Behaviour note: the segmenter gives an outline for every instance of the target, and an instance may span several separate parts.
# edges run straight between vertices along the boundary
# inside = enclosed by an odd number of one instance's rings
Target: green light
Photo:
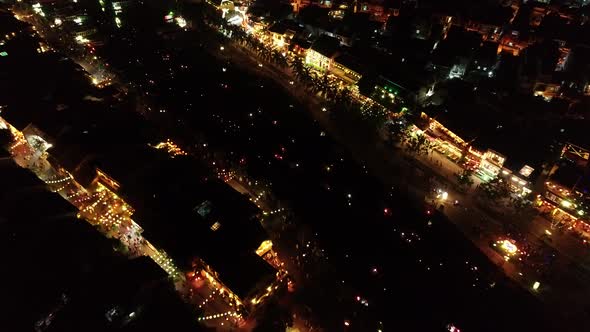
[[[4,57],[8,56],[8,53],[6,51],[2,51],[1,53],[0,51],[0,56]]]

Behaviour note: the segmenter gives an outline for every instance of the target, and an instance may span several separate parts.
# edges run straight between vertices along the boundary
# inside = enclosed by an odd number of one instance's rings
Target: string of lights
[[[72,175],[68,173],[66,173],[68,174],[64,177],[60,179],[54,180],[46,180],[45,182],[48,184],[57,184],[69,181],[73,179]]]
[[[198,319],[199,321],[206,320],[221,318],[228,316],[239,317],[240,315],[235,311],[228,311],[228,312],[206,316],[199,317]]]
[[[186,156],[189,154],[183,150],[175,143],[169,139],[168,138],[165,142],[161,142],[154,146],[148,145],[156,149],[165,149],[173,159],[175,157],[178,156]]]

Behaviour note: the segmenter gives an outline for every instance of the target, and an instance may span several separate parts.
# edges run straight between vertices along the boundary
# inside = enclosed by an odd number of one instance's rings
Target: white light
[[[541,284],[537,281],[535,282],[534,282],[533,286],[533,290],[535,290],[535,291],[539,289],[540,285]]]
[[[426,96],[428,97],[432,96],[434,93],[434,86],[433,86],[427,91]]]
[[[180,17],[176,17],[175,20],[177,24],[180,28],[182,28],[186,27],[187,23],[185,19],[184,18],[179,16]]]

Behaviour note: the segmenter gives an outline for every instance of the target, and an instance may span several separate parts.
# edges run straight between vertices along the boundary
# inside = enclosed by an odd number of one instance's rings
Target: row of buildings
[[[139,255],[150,256],[177,282],[184,283],[191,299],[205,299],[198,311],[198,321],[212,320],[213,326],[229,316],[239,322],[268,297],[286,285],[286,272],[280,264],[268,235],[261,225],[262,211],[245,196],[231,188],[215,174],[181,150],[170,141],[154,145],[130,143],[121,137],[117,144],[101,143],[110,134],[96,128],[98,136],[89,135],[86,142],[82,137],[62,132],[64,127],[54,123],[49,125],[40,125],[44,130],[30,124],[21,131],[22,135],[36,153],[59,169],[72,169],[71,178],[44,181],[48,188],[64,197],[80,210],[73,214],[88,221],[112,238],[127,237],[120,242],[127,243],[134,236],[140,239]],[[102,144],[103,148],[77,150],[80,145],[89,147],[93,144]],[[0,117],[5,128],[13,126]],[[68,184],[75,181],[81,191]],[[48,132],[53,132],[59,139],[49,136]],[[52,130],[61,128],[59,133]],[[61,166],[55,166],[62,160]]]
[[[308,4],[293,3],[294,12],[289,15],[273,15],[258,2],[240,4],[247,18],[239,23],[260,36],[267,34],[270,45],[279,50],[304,54],[307,63],[338,76],[348,84],[355,85],[362,76],[382,76],[407,88],[419,97],[423,97],[431,82],[446,78],[491,77],[498,75],[498,71],[512,63],[514,58],[518,59],[519,74],[518,89],[547,99],[567,95],[588,93],[588,68],[582,69],[589,42],[579,36],[585,32],[586,8],[581,9],[538,2],[532,3],[508,2],[490,3],[479,6],[437,5],[427,2],[398,1],[391,4],[377,3],[366,5],[354,1],[338,4],[328,1]],[[415,66],[427,72],[426,79],[411,83],[404,77],[382,67]],[[339,45],[334,46],[325,36],[333,37]],[[402,42],[407,51],[395,48]],[[342,15],[335,15],[333,11],[342,11]]]
[[[558,168],[553,167],[554,157],[567,140],[574,139],[585,143],[582,130],[572,130],[577,126],[556,128],[513,115],[521,110],[539,108],[538,116],[547,122],[556,121],[574,105],[585,102],[590,90],[590,70],[586,61],[590,43],[586,36],[587,7],[581,2],[560,4],[545,2],[507,1],[475,5],[439,4],[427,2],[400,1],[386,4],[379,2],[368,3],[319,1],[315,2],[296,1],[292,3],[293,13],[284,17],[274,16],[259,8],[264,4],[241,4],[247,18],[239,24],[267,44],[289,56],[303,57],[307,66],[338,78],[342,84],[391,109],[393,105],[422,106],[418,129],[426,133],[437,150],[464,167],[473,169],[484,182],[496,176],[503,178],[518,193],[526,196],[536,189],[552,194],[556,182],[567,183],[562,191],[570,193],[580,189],[581,182],[576,186],[564,180],[557,180],[563,172],[581,181],[579,171],[564,168],[565,153],[558,159]],[[561,209],[576,209],[573,220],[582,219],[586,213],[582,203],[569,203],[568,197],[546,194],[547,199]],[[507,109],[498,101],[497,95],[522,100]],[[534,187],[540,175],[551,179],[543,189]],[[478,85],[484,85],[494,96],[478,96]],[[456,90],[459,99],[449,102],[445,98],[451,88]],[[564,152],[575,146],[566,142]],[[547,105],[539,104],[540,97]]]
[[[204,329],[197,325],[194,317],[195,313],[188,309],[176,292],[166,273],[148,257],[140,257],[130,260],[113,248],[120,248],[117,243],[103,236],[93,226],[75,217],[79,210],[48,188],[46,183],[37,178],[34,174],[13,162],[6,149],[6,128],[0,125],[0,134],[2,138],[0,152],[3,162],[1,166],[3,191],[0,195],[2,206],[0,213],[0,246],[6,271],[14,271],[3,276],[4,300],[12,305],[6,307],[0,320],[5,329],[16,331],[67,331],[74,330],[97,331],[114,330],[131,332],[174,327],[179,331],[199,331]]]
[[[550,214],[553,221],[556,225],[564,226],[572,230],[587,242],[590,238],[590,194],[590,151],[571,143],[567,143],[563,147],[558,160],[552,166],[543,187],[543,192],[537,196],[537,204],[541,211]]]
[[[116,90],[109,88],[98,89],[79,66],[53,52],[40,53],[35,50],[36,42],[22,44],[22,40],[37,40],[32,27],[23,27],[21,31],[3,31],[10,35],[15,32],[16,37],[3,45],[11,54],[0,65],[3,72],[15,76],[26,67],[38,75],[33,85],[24,75],[14,79],[12,87],[2,92],[4,104],[0,121],[0,129],[18,134],[19,144],[7,147],[38,172],[45,182],[37,187],[49,189],[71,204],[70,218],[79,224],[83,218],[107,235],[126,244],[136,242],[141,257],[148,256],[167,273],[165,280],[174,279],[181,291],[195,307],[198,320],[212,326],[225,325],[229,330],[231,321],[240,322],[248,313],[257,309],[264,300],[285,286],[285,271],[279,264],[271,242],[261,223],[262,211],[245,196],[232,189],[212,171],[190,156],[171,141],[153,142],[159,135],[149,127],[141,116],[122,109],[124,104]],[[139,314],[136,310],[98,308],[96,313],[127,321]],[[3,30],[20,26],[12,15],[4,14],[0,23]],[[22,91],[27,91],[28,98],[22,99]],[[120,112],[106,111],[111,106]]]

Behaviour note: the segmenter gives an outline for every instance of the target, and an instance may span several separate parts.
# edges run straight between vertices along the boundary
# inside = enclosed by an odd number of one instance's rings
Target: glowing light
[[[86,44],[90,42],[90,40],[80,35],[77,35],[75,38],[76,42],[78,42],[80,44]]]
[[[256,251],[257,255],[262,257],[265,254],[270,250],[272,249],[272,245],[273,245],[271,240],[266,240],[262,242],[259,247]]]
[[[163,18],[167,21],[172,21],[174,18],[174,13],[175,12],[171,11]]]
[[[538,290],[540,286],[540,282],[536,281],[535,281],[533,285],[533,290],[537,291]]]
[[[566,200],[562,200],[564,201],[560,201],[562,202],[560,203],[563,207],[568,208],[572,207],[573,204],[570,202]]]
[[[167,150],[167,151],[172,158],[176,157],[177,156],[185,156],[189,154],[183,150],[177,145],[172,141],[168,138],[165,142],[161,142],[154,146],[148,145],[156,149],[163,149]]]
[[[175,20],[177,24],[180,28],[183,28],[187,26],[187,24],[186,20],[182,17],[178,16],[180,17],[176,17]]]
[[[502,249],[509,254],[512,255],[516,254],[518,250],[517,246],[512,243],[511,241],[506,239],[506,240],[501,241],[500,246],[501,250]]]

